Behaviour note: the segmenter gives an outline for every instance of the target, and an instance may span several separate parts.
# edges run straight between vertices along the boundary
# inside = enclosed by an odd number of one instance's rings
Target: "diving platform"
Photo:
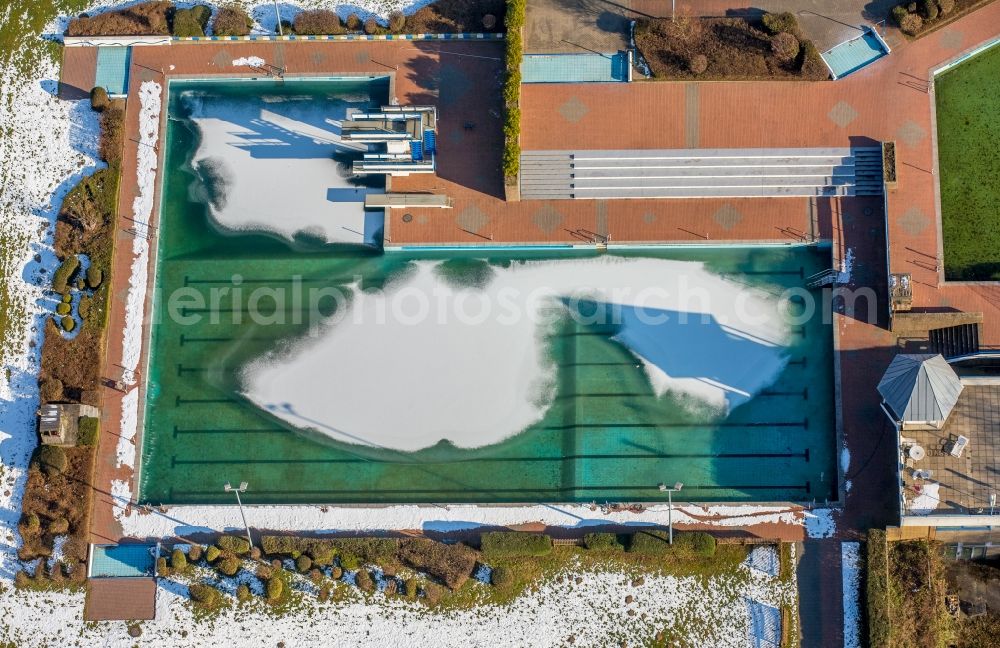
[[[404,193],[390,193],[386,194],[370,194],[365,197],[365,209],[416,208],[452,208],[453,200],[448,196],[441,194]]]
[[[357,174],[407,175],[411,173],[431,173],[435,172],[437,111],[435,106],[383,106],[379,111],[359,111],[351,113],[348,119],[342,122],[341,131],[343,140],[369,144],[373,149],[352,164],[352,171]]]

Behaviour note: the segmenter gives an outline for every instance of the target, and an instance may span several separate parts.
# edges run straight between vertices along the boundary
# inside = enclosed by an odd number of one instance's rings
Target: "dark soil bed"
[[[812,43],[795,36],[799,46],[797,55],[784,62],[776,52],[775,39],[780,37],[787,39],[787,34],[771,35],[762,24],[742,18],[680,18],[675,22],[665,19],[639,20],[635,32],[636,44],[656,79],[681,80],[735,80],[760,79],[823,80],[830,74]]]

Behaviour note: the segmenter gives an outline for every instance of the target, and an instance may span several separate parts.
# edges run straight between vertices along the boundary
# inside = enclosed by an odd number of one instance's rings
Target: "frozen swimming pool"
[[[830,327],[817,317],[798,321],[801,304],[781,301],[780,294],[829,264],[829,250],[815,247],[647,250],[628,254],[563,251],[507,254],[453,252],[388,254],[339,248],[261,228],[226,229],[211,212],[203,179],[191,168],[199,140],[171,123],[168,133],[146,413],[139,498],[150,503],[224,502],[221,483],[249,480],[248,502],[478,502],[660,500],[659,482],[683,481],[687,499],[704,501],[805,500],[834,497],[835,479]]]

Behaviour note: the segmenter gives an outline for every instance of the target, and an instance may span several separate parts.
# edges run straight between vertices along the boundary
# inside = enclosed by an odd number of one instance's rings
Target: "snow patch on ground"
[[[139,389],[134,388],[122,398],[121,405],[122,409],[120,434],[116,446],[116,453],[117,467],[126,466],[135,469],[136,449],[134,440],[137,432],[138,399]]]
[[[462,448],[488,446],[518,433],[542,418],[554,399],[557,367],[549,352],[547,334],[559,319],[572,316],[586,324],[620,327],[615,339],[636,355],[658,396],[671,391],[692,397],[722,415],[772,383],[787,361],[788,325],[781,312],[782,301],[767,292],[712,273],[701,263],[659,259],[603,256],[599,258],[519,263],[506,268],[492,266],[485,286],[458,286],[442,276],[439,262],[414,262],[411,273],[382,291],[363,291],[355,286],[340,319],[284,356],[268,355],[247,367],[243,389],[252,402],[294,425],[315,430],[342,441],[410,451],[421,449],[445,439]],[[583,315],[583,304],[596,304],[597,313]],[[380,361],[373,367],[371,349],[378,349]]]
[[[773,577],[777,576],[779,572],[779,555],[776,545],[759,545],[752,548],[745,562],[750,568]]]
[[[836,283],[843,285],[844,284],[849,284],[852,278],[852,274],[855,254],[853,248],[848,248],[845,256],[842,260],[840,270],[838,273]]]
[[[860,589],[861,567],[860,546],[859,542],[842,542],[841,547],[842,557],[842,579],[844,626],[843,630],[844,648],[858,648],[862,647],[860,632],[861,625],[860,600]]]
[[[840,455],[840,468],[842,473],[846,475],[848,471],[850,466],[851,454],[849,448],[845,445],[842,449]]]
[[[388,530],[420,530],[434,532],[451,532],[487,526],[507,526],[530,523],[577,528],[614,524],[637,526],[667,526],[670,516],[667,504],[648,507],[641,514],[624,511],[602,512],[598,507],[571,504],[567,505],[487,506],[465,505],[432,506],[402,505],[375,507],[332,507],[299,505],[277,506],[246,506],[247,524],[258,529],[294,531],[303,530],[322,532],[370,532]],[[139,512],[134,507],[131,515],[124,515],[124,503],[116,513],[125,534],[134,537],[152,537],[181,536],[202,532],[242,532],[243,524],[238,508],[232,506],[175,506]],[[763,524],[778,524],[798,526],[809,523],[810,518],[827,520],[827,516],[815,516],[819,511],[809,512],[797,507],[763,506],[700,506],[692,504],[675,505],[672,513],[674,525],[704,525],[710,527],[729,528]],[[125,492],[126,501],[132,493]]]
[[[836,511],[832,509],[813,509],[803,511],[805,520],[806,532],[810,538],[825,538],[832,537],[836,532],[836,522],[834,518]]]
[[[259,67],[263,66],[265,62],[263,58],[255,56],[249,57],[241,57],[232,61],[232,66],[242,66]]]

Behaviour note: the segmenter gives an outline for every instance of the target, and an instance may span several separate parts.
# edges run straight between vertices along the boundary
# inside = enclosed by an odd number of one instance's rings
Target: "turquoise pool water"
[[[522,60],[521,70],[523,83],[567,83],[629,81],[629,60],[626,53],[562,54],[541,54],[525,55]]]
[[[874,62],[888,53],[879,38],[868,29],[861,36],[839,44],[821,54],[831,70],[835,78],[842,78]]]
[[[155,546],[135,544],[125,544],[121,545],[94,545],[90,566],[90,577],[133,577],[154,576]]]

